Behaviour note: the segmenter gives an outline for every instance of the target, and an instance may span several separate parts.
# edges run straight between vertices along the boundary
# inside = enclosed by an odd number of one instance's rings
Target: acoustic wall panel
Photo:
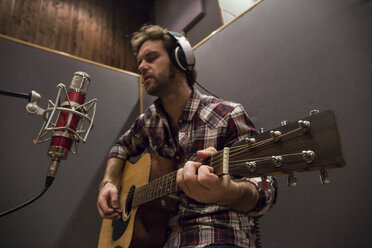
[[[371,231],[372,216],[370,209],[372,199],[368,190],[371,186],[372,168],[371,142],[372,136],[369,131],[372,124],[371,112],[372,104],[370,95],[372,91],[372,28],[372,1],[361,1],[339,0],[335,1],[305,0],[282,1],[278,0],[266,0],[250,11],[220,31],[205,43],[196,48],[196,64],[198,71],[198,81],[205,87],[220,97],[242,103],[248,113],[257,126],[267,130],[279,126],[282,120],[292,121],[307,115],[310,110],[315,109],[323,110],[333,109],[338,117],[338,122],[346,160],[346,167],[329,171],[331,184],[322,186],[319,182],[318,173],[297,174],[298,183],[295,188],[286,187],[286,176],[278,176],[279,184],[279,194],[277,204],[267,215],[260,220],[263,247],[368,247],[372,245]]]
[[[63,83],[68,87],[75,71],[84,71],[91,76],[91,84],[87,93],[87,100],[98,98],[96,117],[93,128],[85,144],[80,143],[78,155],[70,155],[68,159],[62,162],[54,182],[45,195],[28,207],[4,217],[0,218],[0,247],[95,247],[97,244],[101,221],[96,208],[96,202],[99,183],[103,176],[107,154],[112,143],[121,132],[129,127],[140,112],[139,95],[139,79],[138,75],[102,66],[1,38],[0,43],[0,89],[29,93],[32,89],[42,95],[39,107],[46,108],[48,99],[55,100],[57,93],[57,83]],[[0,95],[0,104],[2,108],[0,115],[0,126],[2,141],[0,152],[0,213],[33,197],[42,190],[50,160],[46,153],[50,142],[36,145],[32,142],[43,124],[42,116],[28,115],[25,108],[27,100],[9,97]]]

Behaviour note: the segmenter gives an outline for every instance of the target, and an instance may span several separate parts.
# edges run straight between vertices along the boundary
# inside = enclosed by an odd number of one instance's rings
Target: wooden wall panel
[[[150,23],[149,10],[153,5],[153,0],[138,0],[134,1],[126,0],[36,0],[32,1],[26,0],[0,0],[0,33],[5,35],[67,53],[76,56],[122,69],[136,72],[136,62],[130,47],[130,35],[135,31],[144,23]]]

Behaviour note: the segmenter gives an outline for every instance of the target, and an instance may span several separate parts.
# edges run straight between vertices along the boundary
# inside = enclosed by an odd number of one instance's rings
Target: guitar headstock
[[[274,129],[255,135],[238,145],[229,148],[228,171],[230,175],[249,177],[263,177],[272,175],[289,174],[289,185],[294,187],[295,183],[294,173],[320,170],[322,183],[329,183],[326,169],[337,168],[345,165],[336,119],[334,113],[328,110],[291,122]],[[227,171],[222,168],[223,172],[216,171],[223,174]]]

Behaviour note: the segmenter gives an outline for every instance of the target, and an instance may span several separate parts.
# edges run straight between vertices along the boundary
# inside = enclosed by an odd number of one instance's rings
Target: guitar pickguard
[[[120,220],[116,220],[112,221],[112,229],[113,227],[112,236],[112,240],[115,241],[119,240],[127,229],[129,223],[128,219],[127,221],[122,220],[124,219],[118,219]]]

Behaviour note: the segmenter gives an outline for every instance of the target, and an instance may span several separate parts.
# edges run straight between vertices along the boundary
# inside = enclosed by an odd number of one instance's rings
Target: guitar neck
[[[176,182],[177,171],[173,171],[173,172],[157,178],[153,180],[147,184],[140,187],[137,187],[133,194],[133,206],[138,206],[169,195],[181,191]],[[221,165],[220,161],[217,161],[213,164],[209,158],[205,160],[204,159],[203,164],[212,166],[216,169],[215,173],[218,175],[223,175],[217,170]],[[218,152],[216,155],[221,153]]]
[[[335,116],[332,111],[325,111],[313,116],[306,117],[302,119],[274,129],[245,140],[236,146],[219,151],[210,158],[202,163],[212,166],[216,175],[222,175],[227,174],[237,177],[263,177],[281,174],[290,174],[318,170],[322,173],[327,169],[341,167],[345,165]],[[181,190],[177,185],[176,180],[176,171],[153,180],[148,184],[138,188],[134,191],[133,205],[137,206],[177,192]]]
[[[133,206],[138,206],[145,203],[152,201],[177,192],[181,191],[176,182],[177,171],[174,172],[158,178],[154,180],[147,184],[137,188],[134,194],[133,201]]]

